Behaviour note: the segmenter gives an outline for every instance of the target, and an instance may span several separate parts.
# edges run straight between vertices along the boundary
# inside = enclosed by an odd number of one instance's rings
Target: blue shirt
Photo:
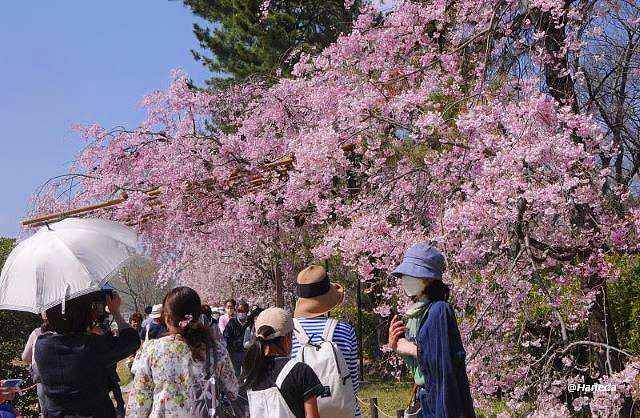
[[[344,322],[339,322],[336,326],[332,341],[338,346],[347,364],[353,385],[354,391],[357,395],[360,379],[358,361],[358,346],[356,334],[352,325]],[[327,318],[325,315],[311,318],[296,318],[309,338],[311,343],[319,343],[323,334]],[[294,333],[292,352],[292,357],[295,357],[300,348],[300,344]],[[355,406],[356,405],[355,417],[360,418],[362,415],[356,398]]]
[[[141,340],[146,340],[147,330],[147,326],[149,330],[148,335],[150,340],[156,339],[162,337],[167,330],[165,326],[158,322],[154,321],[149,323],[146,327],[140,329],[139,334]]]

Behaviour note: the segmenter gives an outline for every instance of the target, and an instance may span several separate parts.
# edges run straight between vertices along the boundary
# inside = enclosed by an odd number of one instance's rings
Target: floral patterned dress
[[[146,342],[138,352],[133,367],[135,373],[127,404],[127,417],[170,417],[174,418],[189,417],[190,404],[189,389],[191,385],[205,378],[204,367],[206,363],[194,360],[189,346],[177,335],[171,335]],[[238,384],[228,352],[221,344],[216,343],[211,358],[212,374],[224,393],[231,399],[235,399],[238,392]]]

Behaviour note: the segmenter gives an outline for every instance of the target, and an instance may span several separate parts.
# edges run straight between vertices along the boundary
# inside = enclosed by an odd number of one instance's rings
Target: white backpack
[[[332,318],[327,319],[321,341],[317,344],[312,343],[299,322],[294,317],[295,333],[297,338],[301,345],[296,357],[298,361],[305,363],[312,368],[325,388],[325,392],[317,399],[320,416],[335,418],[353,418],[355,414],[355,398],[352,380],[345,360],[339,348],[332,340],[338,321]]]
[[[260,391],[247,390],[247,393],[251,418],[295,418],[295,416],[284,399],[280,391],[284,381],[298,361],[291,358],[283,368],[279,374],[276,381],[276,386]]]

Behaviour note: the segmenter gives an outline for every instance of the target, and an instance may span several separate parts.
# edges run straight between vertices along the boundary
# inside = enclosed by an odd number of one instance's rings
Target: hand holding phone
[[[398,315],[394,315],[391,321],[389,329],[389,333],[388,346],[391,350],[396,351],[398,346],[398,340],[404,337],[405,332],[405,328],[404,324],[402,320]]]
[[[23,383],[23,379],[9,379],[2,381],[2,382],[0,386],[7,388],[17,388]]]
[[[0,403],[7,401],[12,401],[15,397],[16,393],[18,393],[20,384],[24,381],[21,379],[9,379],[0,381]]]

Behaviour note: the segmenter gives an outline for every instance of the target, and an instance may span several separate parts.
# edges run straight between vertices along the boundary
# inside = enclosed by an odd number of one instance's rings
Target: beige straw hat
[[[322,315],[326,313],[344,301],[344,289],[340,284],[330,282],[324,267],[315,265],[311,265],[300,272],[297,277],[297,292],[298,298],[294,313],[294,317],[314,317]]]

